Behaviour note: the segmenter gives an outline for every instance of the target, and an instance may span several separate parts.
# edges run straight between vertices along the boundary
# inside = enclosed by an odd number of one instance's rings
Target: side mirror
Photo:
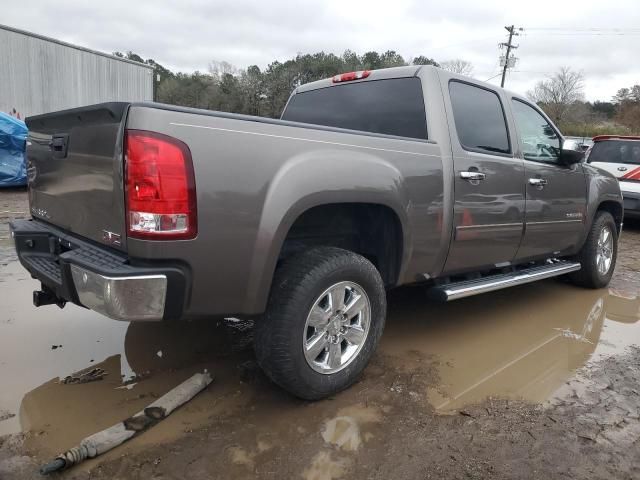
[[[578,142],[574,140],[570,139],[566,139],[561,143],[560,161],[566,165],[570,165],[582,162],[584,158],[584,151]]]

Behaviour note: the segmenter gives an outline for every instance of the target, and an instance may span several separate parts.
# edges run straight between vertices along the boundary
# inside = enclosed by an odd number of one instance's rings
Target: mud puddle
[[[640,345],[640,303],[637,286],[622,290],[585,290],[554,280],[550,280],[445,304],[433,304],[425,302],[419,289],[398,290],[390,297],[390,312],[380,351],[401,359],[410,350],[435,359],[440,385],[428,388],[427,399],[438,411],[454,411],[467,404],[481,401],[489,397],[505,397],[540,402],[550,397],[572,376],[574,371],[591,360],[623,352],[629,345]]]
[[[42,459],[74,445],[83,437],[114,424],[148,404],[197,371],[208,369],[216,377],[212,386],[170,418],[131,442],[125,451],[181,438],[202,427],[216,429],[211,438],[224,438],[228,429],[242,419],[235,444],[222,445],[229,462],[242,473],[268,461],[270,449],[299,443],[309,437],[323,444],[306,465],[306,478],[321,478],[329,470],[335,478],[353,466],[349,456],[385,437],[387,414],[397,415],[398,405],[408,402],[424,411],[452,412],[490,397],[505,397],[540,402],[553,397],[571,394],[576,370],[598,359],[619,355],[630,345],[640,345],[640,304],[637,254],[640,237],[635,231],[622,236],[621,253],[625,256],[609,290],[588,291],[554,280],[546,281],[441,305],[427,301],[421,288],[404,288],[390,293],[388,322],[378,353],[359,384],[329,401],[310,404],[293,399],[271,384],[255,366],[250,347],[251,333],[246,322],[180,322],[173,324],[115,322],[78,306],[33,308],[30,293],[39,286],[18,263],[3,229],[0,238],[0,434],[28,431],[24,451]],[[96,382],[60,381],[68,377],[82,379],[93,371],[102,372]],[[8,211],[21,213],[26,207],[7,205]]]
[[[304,431],[319,431],[327,445],[352,453],[372,436],[362,429],[379,421],[384,401],[374,409],[350,407],[348,403],[321,404],[311,423],[295,411],[299,404],[268,382],[254,365],[245,332],[212,322],[187,322],[171,325],[116,322],[76,306],[33,308],[30,303],[31,291],[37,286],[14,260],[0,270],[2,293],[0,300],[0,375],[6,388],[0,389],[0,410],[16,416],[0,421],[0,434],[25,430],[31,432],[26,448],[43,456],[50,455],[140,409],[195,372],[207,368],[217,377],[212,387],[171,418],[136,440],[134,446],[171,440],[211,422],[215,416],[241,414],[244,408],[274,421],[294,424]],[[415,376],[424,373],[431,376],[428,382],[392,381],[388,387],[380,386],[384,396],[407,395],[446,413],[489,397],[519,398],[540,402],[550,397],[571,378],[575,370],[598,356],[615,354],[631,344],[640,344],[639,302],[634,289],[587,291],[556,281],[548,281],[442,305],[426,301],[420,288],[401,289],[390,294],[388,324],[378,353],[386,366],[371,365],[363,383],[371,382],[386,367]],[[63,384],[60,380],[72,374],[98,368],[107,374],[96,382]],[[250,451],[233,450],[234,463],[252,463],[265,446]],[[326,452],[316,459],[319,464],[329,462],[330,455]]]
[[[31,292],[39,286],[13,258],[0,268],[0,378],[2,382],[0,395],[0,435],[25,430],[48,436],[48,442],[55,440],[54,450],[68,445],[97,430],[121,420],[137,408],[141,408],[179,383],[196,371],[216,367],[217,376],[224,378],[227,371],[238,376],[239,369],[236,364],[222,366],[233,353],[235,363],[251,359],[247,354],[234,352],[247,349],[246,333],[234,324],[222,325],[216,322],[185,322],[181,325],[137,324],[113,321],[91,311],[69,304],[63,310],[53,306],[34,308],[31,303]],[[5,260],[11,256],[4,251]]]
[[[539,451],[526,465],[515,461],[501,478],[527,477],[527,473],[545,468],[566,468],[573,457],[575,478],[586,478],[620,452],[622,462],[610,464],[614,471],[632,472],[623,454],[635,448],[601,447],[601,422],[613,424],[604,438],[617,439],[620,414],[610,402],[637,412],[637,364],[638,354],[628,359],[629,345],[640,345],[639,308],[640,233],[630,232],[622,236],[620,263],[610,290],[589,291],[551,280],[442,305],[427,301],[421,288],[402,288],[390,294],[387,326],[379,350],[361,380],[350,389],[326,401],[310,403],[294,399],[270,383],[256,367],[250,347],[251,334],[247,323],[185,322],[170,324],[116,322],[76,306],[33,308],[30,293],[38,287],[3,245],[0,233],[0,477],[2,473],[2,455],[14,455],[27,465],[24,478],[31,478],[36,463],[76,444],[81,438],[109,426],[144,407],[195,372],[207,368],[216,378],[208,389],[157,426],[123,446],[68,473],[70,478],[85,478],[88,470],[100,478],[148,478],[165,473],[168,478],[244,478],[248,477],[326,479],[346,477],[367,478],[492,477],[505,463]],[[483,401],[489,396],[540,401],[563,398],[547,411],[528,404],[498,400]],[[98,381],[61,383],[66,376],[81,379],[94,369],[107,374]],[[596,389],[589,387],[591,363],[613,360],[595,373]],[[579,411],[598,420],[578,427],[572,423]],[[433,415],[434,408],[442,412],[464,411],[464,415]],[[3,440],[1,435],[21,430],[28,433]],[[19,449],[6,447],[18,438],[25,438]]]
[[[392,292],[387,327],[379,350],[400,368],[414,368],[412,358],[431,358],[441,383],[411,394],[425,396],[436,409],[446,411],[492,396],[504,396],[540,402],[549,397],[571,377],[573,371],[594,357],[613,354],[631,344],[640,344],[640,301],[633,291],[586,291],[553,280],[442,305],[428,302],[418,287]],[[237,373],[242,362],[252,360],[249,352],[233,357],[227,343],[229,330],[213,322],[192,322],[171,326],[152,324],[116,322],[76,306],[34,308],[30,303],[31,291],[37,286],[14,260],[1,271],[2,297],[0,301],[0,343],[3,353],[0,363],[0,375],[6,387],[0,390],[0,409],[16,416],[0,422],[0,434],[36,428],[44,424],[48,414],[58,417],[51,396],[60,392],[59,404],[68,405],[70,415],[81,416],[88,397],[99,401],[144,397],[151,383],[160,395],[173,384],[172,371],[193,369],[206,364],[218,373],[225,367]],[[101,367],[107,374],[101,381],[83,385],[62,385],[58,381],[78,371]]]

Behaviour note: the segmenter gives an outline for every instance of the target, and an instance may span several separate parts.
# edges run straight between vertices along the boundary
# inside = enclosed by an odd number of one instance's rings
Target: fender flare
[[[309,152],[293,158],[282,166],[269,185],[265,198],[250,266],[250,276],[244,303],[244,311],[261,312],[265,310],[277,262],[286,237],[292,225],[303,213],[314,207],[331,204],[364,203],[381,205],[390,208],[397,216],[402,231],[403,253],[399,272],[404,269],[411,254],[411,243],[408,213],[411,204],[404,186],[404,178],[396,167],[373,154],[349,150],[350,157],[345,159],[345,151]]]

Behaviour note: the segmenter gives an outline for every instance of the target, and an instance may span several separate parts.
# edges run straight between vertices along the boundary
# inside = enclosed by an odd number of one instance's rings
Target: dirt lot
[[[272,385],[256,367],[252,357],[250,323],[229,321],[172,325],[117,323],[75,306],[34,308],[30,304],[31,291],[38,286],[17,264],[8,239],[7,219],[27,215],[25,191],[2,191],[0,199],[0,436],[0,479],[38,478],[38,465],[89,435],[133,414],[195,372],[206,368],[217,377],[208,389],[157,426],[107,454],[57,476],[64,479],[87,478],[279,478],[329,479],[346,478],[506,478],[640,478],[640,227],[630,225],[623,234],[615,277],[609,290],[584,291],[555,279],[443,305],[428,302],[420,288],[403,288],[391,293],[388,325],[378,352],[359,384],[329,400],[312,403],[295,400]],[[59,380],[74,372],[99,367],[108,374],[102,380],[81,384],[63,384]]]

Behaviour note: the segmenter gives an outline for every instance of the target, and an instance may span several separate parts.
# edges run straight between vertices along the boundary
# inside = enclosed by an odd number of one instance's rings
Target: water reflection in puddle
[[[185,322],[181,324],[165,324],[131,323],[114,321],[88,310],[69,304],[63,310],[53,306],[34,308],[31,304],[31,292],[38,287],[38,283],[30,278],[16,261],[0,268],[0,378],[3,386],[0,390],[0,410],[16,416],[0,422],[0,435],[25,430],[41,428],[52,423],[51,418],[56,417],[59,423],[73,424],[84,423],[75,421],[87,410],[94,412],[94,420],[113,410],[113,405],[122,404],[132,398],[162,394],[196,371],[220,356],[227,357],[233,352],[229,336],[216,322]],[[104,379],[89,383],[63,385],[58,380],[81,370],[101,367],[107,374]],[[120,420],[124,410],[113,412],[114,421]],[[133,384],[140,380],[145,380],[145,388]]]
[[[414,350],[437,356],[439,368],[440,386],[427,392],[429,400],[439,411],[455,410],[463,405],[493,396],[521,398],[537,402],[545,400],[570,378],[573,371],[595,357],[621,352],[629,345],[640,344],[639,312],[640,302],[635,293],[610,290],[584,290],[553,280],[444,304],[426,304],[414,290],[401,290],[392,296],[388,327],[382,340],[382,351],[401,356],[403,351]]]

